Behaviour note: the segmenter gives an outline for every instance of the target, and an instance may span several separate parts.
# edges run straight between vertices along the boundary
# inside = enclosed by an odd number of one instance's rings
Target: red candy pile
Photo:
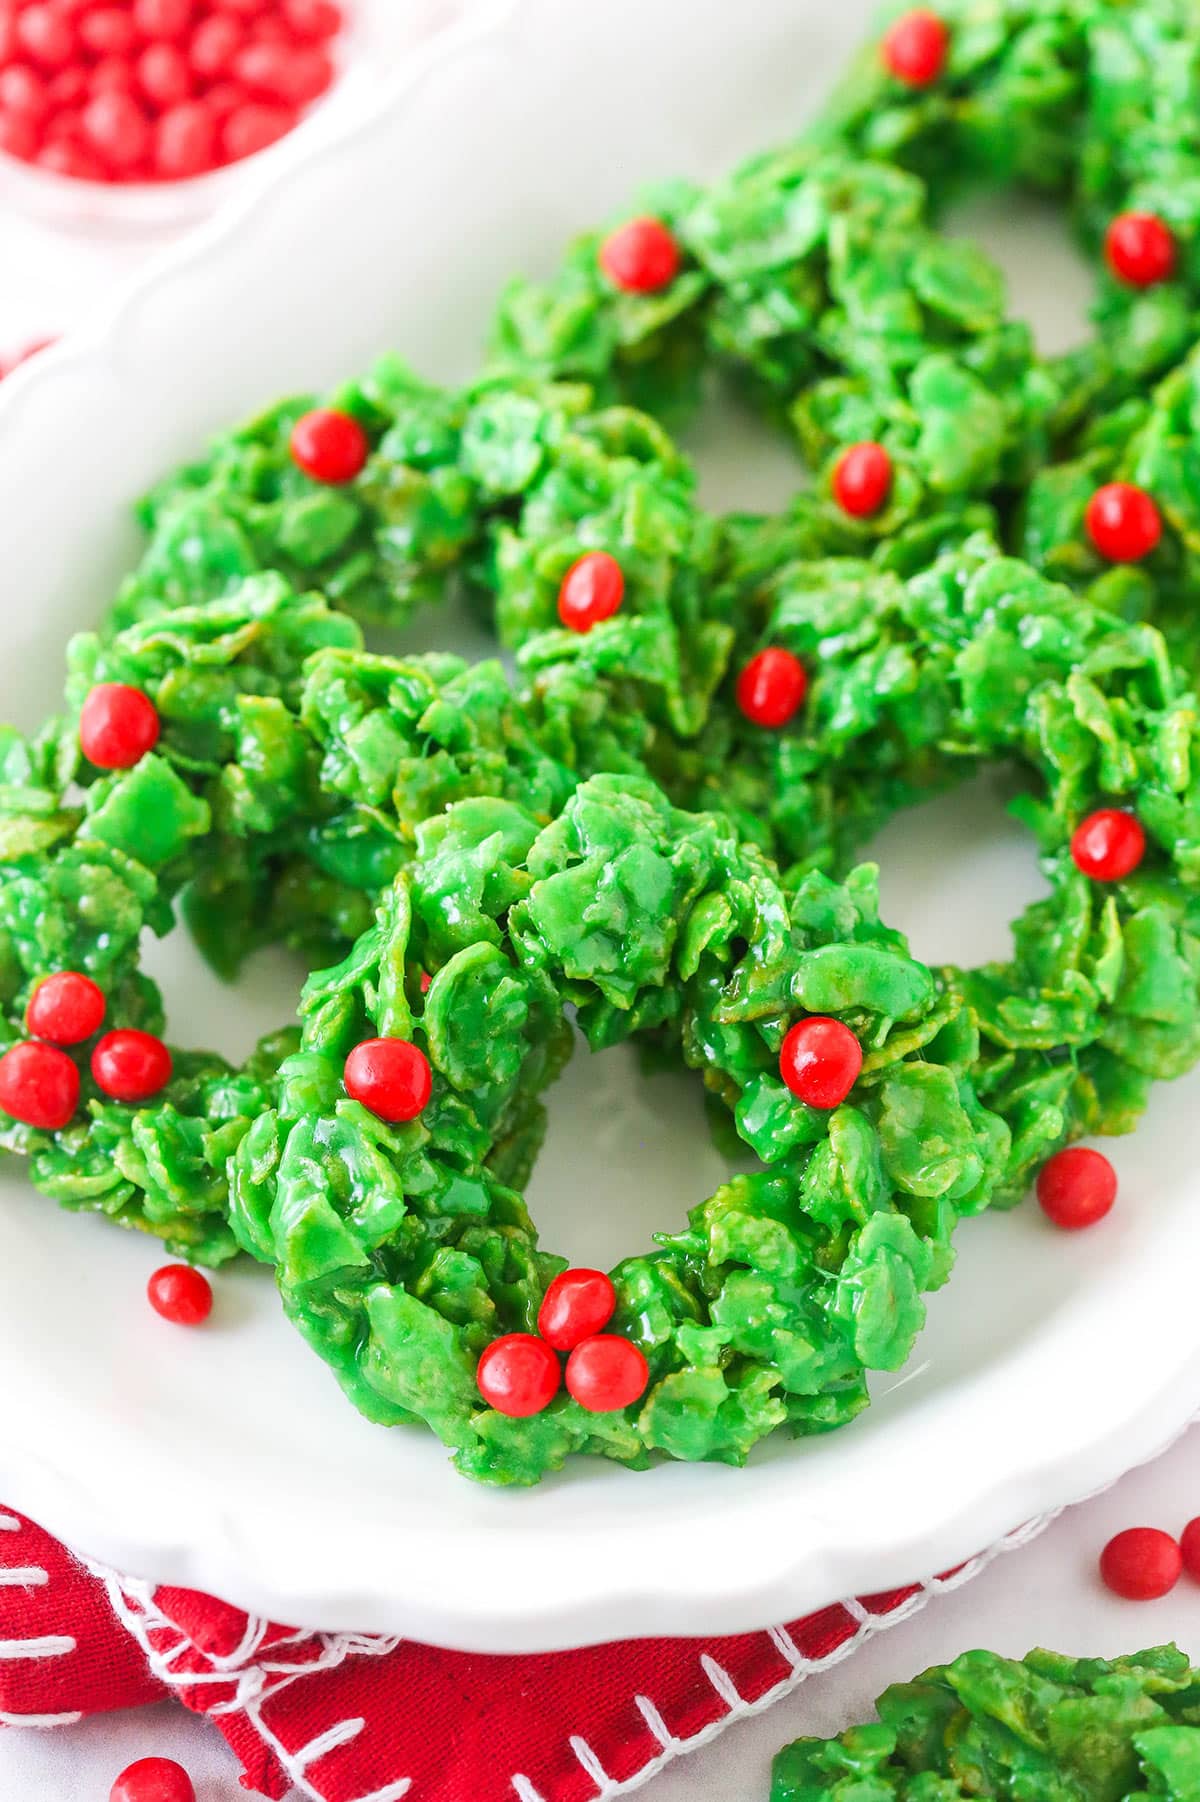
[[[329,45],[342,27],[342,9],[331,0],[0,0],[0,150],[56,174],[103,182],[164,181],[189,178],[256,153],[286,134],[334,79]]]

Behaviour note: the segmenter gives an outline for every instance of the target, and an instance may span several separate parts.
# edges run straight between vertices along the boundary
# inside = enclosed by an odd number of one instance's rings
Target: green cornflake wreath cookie
[[[1019,1193],[1049,1149],[1085,1130],[1127,1130],[1153,1077],[1177,1075],[1200,1055],[1196,700],[1148,615],[1190,650],[1193,365],[1181,366],[1146,404],[1139,386],[1181,354],[1192,326],[1190,137],[1161,138],[1193,81],[1194,53],[1179,9],[977,3],[900,20],[822,125],[704,192],[676,184],[647,216],[577,245],[555,284],[506,292],[483,380],[451,394],[386,359],[323,406],[286,401],[223,439],[144,502],[149,548],[100,631],[72,645],[67,713],[31,742],[4,736],[0,793],[0,1099],[37,1185],[70,1206],[98,1209],[213,1263],[240,1247],[274,1266],[288,1313],[371,1419],[427,1421],[477,1478],[529,1483],[579,1449],[642,1465],[652,1453],[735,1462],[775,1426],[824,1431],[866,1405],[866,1372],[900,1364],[949,1265],[956,1220]],[[543,1096],[570,1051],[569,1009],[596,1050],[632,1037],[700,1074],[729,1132],[759,1161],[614,1275],[567,1269],[540,1248],[520,1196],[545,1128]],[[984,763],[1016,763],[1051,892],[1018,922],[1009,964],[928,971],[879,920],[871,868],[846,871],[861,842],[895,810]],[[1112,269],[1094,342],[1052,365],[1039,360],[988,259],[929,223],[965,178],[1032,180],[1077,202]],[[227,975],[253,946],[280,940],[334,963],[309,977],[296,1028],[266,1040],[243,1070],[162,1044],[159,995],[137,967],[142,930],[168,931],[176,901],[204,952]],[[687,463],[649,415],[687,409],[708,367],[730,369],[792,426],[819,479],[778,519],[705,515]],[[351,617],[395,623],[454,578],[490,609],[518,667],[369,654]],[[1038,569],[1002,555],[1018,536]]]
[[[275,1265],[287,1311],[366,1415],[387,1424],[421,1418],[453,1447],[461,1469],[490,1481],[529,1482],[580,1449],[643,1465],[649,1452],[740,1462],[754,1441],[784,1422],[804,1432],[840,1424],[866,1404],[865,1372],[902,1363],[923,1318],[922,1292],[946,1279],[956,1219],[985,1206],[1008,1149],[1005,1126],[977,1103],[966,1075],[977,1045],[961,1003],[878,921],[873,871],[856,871],[843,888],[815,875],[788,896],[765,860],[717,816],[682,814],[648,780],[600,775],[581,784],[548,827],[510,800],[462,800],[417,828],[416,855],[345,962],[309,978],[301,1005],[302,1045],[281,1067],[279,1106],[250,1127],[233,1162],[233,1226],[245,1248]],[[508,1162],[512,1116],[556,1076],[569,1050],[568,1005],[594,1050],[646,1032],[673,1045],[732,1113],[738,1135],[767,1168],[733,1179],[692,1211],[687,1229],[613,1271],[616,1331],[572,1351],[562,1396],[556,1352],[533,1334],[557,1260],[540,1252],[521,1199],[493,1175]],[[433,1069],[432,1095],[417,1121],[392,1128],[344,1092],[343,1071],[365,1040],[402,1038],[422,1046]],[[421,1002],[412,971],[435,972]]]
[[[1103,1797],[1119,1802],[1189,1802],[1200,1793],[1200,1674],[1177,1647],[1168,1645],[1112,1659],[1077,1658],[1037,1649],[1021,1661],[973,1650],[912,1680],[891,1686],[877,1701],[878,1722],[854,1726],[833,1740],[801,1739],[782,1749],[774,1761],[770,1802],[1022,1802],[1096,1802]]]

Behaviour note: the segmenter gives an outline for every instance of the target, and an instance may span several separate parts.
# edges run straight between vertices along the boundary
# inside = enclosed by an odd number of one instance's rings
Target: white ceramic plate
[[[223,1274],[212,1327],[196,1334],[168,1328],[142,1300],[155,1246],[55,1210],[10,1167],[0,1187],[0,1495],[83,1549],[146,1576],[209,1588],[245,1605],[314,1626],[390,1630],[479,1650],[547,1648],[639,1632],[735,1631],[949,1566],[1028,1516],[1079,1496],[1157,1449],[1192,1411],[1200,1385],[1200,1216],[1191,1161],[1200,1081],[1161,1090],[1143,1130],[1117,1148],[1123,1202],[1105,1225],[1080,1239],[1055,1235],[1033,1210],[966,1225],[958,1275],[937,1300],[910,1370],[876,1383],[876,1406],[852,1428],[825,1440],[765,1446],[746,1471],[668,1466],[640,1475],[586,1460],[533,1493],[489,1493],[458,1479],[430,1435],[368,1427],[285,1323],[263,1272]],[[351,373],[389,342],[437,378],[470,371],[493,295],[512,270],[550,267],[569,233],[625,202],[639,181],[681,171],[702,176],[791,131],[815,106],[866,21],[865,5],[768,0],[608,0],[601,8],[525,0],[436,51],[386,109],[337,145],[296,161],[270,189],[161,266],[95,332],[13,378],[0,401],[0,488],[4,581],[0,714],[31,724],[54,704],[66,636],[96,617],[137,548],[125,507],[142,487],[219,425],[275,393]],[[589,1262],[643,1246],[722,1176],[687,1081],[638,1082],[627,1055],[577,1061],[554,1096],[552,1131],[531,1195],[548,1243]],[[972,958],[1001,950],[1007,920],[1037,887],[1030,847],[982,787],[895,824],[882,841],[886,908],[926,956]],[[237,1053],[292,1006],[299,974],[282,961],[258,963],[245,991],[223,992],[177,939],[153,953],[168,990],[171,1036]],[[713,499],[775,505],[796,478],[787,457],[744,421],[709,420],[700,435]],[[1051,219],[1000,210],[1023,296],[1056,335],[1067,329],[1082,281]],[[464,627],[431,616],[412,636],[427,645],[468,642]]]

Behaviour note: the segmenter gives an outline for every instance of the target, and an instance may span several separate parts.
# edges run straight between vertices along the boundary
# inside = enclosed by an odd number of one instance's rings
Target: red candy
[[[293,129],[297,117],[293,109],[285,106],[248,102],[233,109],[223,123],[219,140],[225,160],[237,161],[266,149]]]
[[[657,292],[668,286],[677,274],[680,263],[680,249],[672,233],[661,221],[651,218],[637,218],[618,228],[606,238],[600,248],[599,261],[601,269],[614,286],[625,291],[643,293]]]
[[[1063,1149],[1050,1158],[1038,1174],[1036,1189],[1039,1205],[1051,1221],[1061,1229],[1072,1231],[1090,1227],[1109,1213],[1117,1196],[1117,1177],[1113,1166],[1103,1154],[1090,1148],[1075,1146]]]
[[[950,35],[948,26],[938,15],[926,9],[915,9],[897,19],[884,35],[881,48],[884,62],[889,71],[905,85],[918,88],[932,85],[942,75],[946,61]]]
[[[91,1070],[94,1081],[105,1094],[118,1101],[132,1103],[148,1099],[159,1093],[171,1079],[173,1068],[171,1053],[165,1044],[156,1036],[137,1029],[118,1029],[106,1033],[97,1043],[92,1052]]]
[[[147,1295],[152,1307],[159,1315],[175,1324],[195,1326],[206,1320],[212,1311],[213,1293],[208,1279],[199,1271],[188,1265],[175,1264],[161,1267],[150,1278],[147,1285]]]
[[[543,1339],[557,1351],[570,1351],[585,1338],[601,1333],[612,1317],[616,1304],[616,1293],[610,1278],[599,1270],[582,1267],[561,1272],[549,1285],[538,1314],[538,1329]]]
[[[56,70],[65,66],[71,59],[76,49],[75,35],[70,23],[61,11],[50,5],[26,5],[18,16],[16,26],[17,41],[21,49],[35,62],[48,69]]]
[[[1116,216],[1110,224],[1105,241],[1106,260],[1116,277],[1130,286],[1143,288],[1155,285],[1169,278],[1174,271],[1176,258],[1175,239],[1167,226],[1156,214],[1129,212]]]
[[[79,736],[83,753],[97,768],[109,770],[131,768],[156,745],[160,735],[160,720],[155,706],[142,691],[126,684],[107,683],[98,685],[89,692],[81,711]]]
[[[878,514],[886,504],[891,492],[893,473],[891,458],[882,445],[868,441],[851,446],[842,454],[834,468],[832,479],[833,497],[843,511],[855,518],[866,518]]]
[[[769,647],[755,656],[744,667],[737,678],[736,696],[739,709],[750,722],[766,728],[778,728],[788,723],[800,708],[807,692],[808,680],[804,666],[790,652],[778,647]]]
[[[214,13],[200,21],[191,37],[188,52],[191,67],[197,78],[203,79],[222,76],[229,70],[234,56],[245,41],[244,29],[237,19],[226,14]]]
[[[155,127],[153,153],[154,166],[163,177],[180,178],[197,174],[211,167],[215,161],[216,121],[210,109],[198,102],[187,101],[162,114]]]
[[[586,634],[597,624],[613,616],[620,608],[624,593],[624,575],[618,561],[607,552],[590,552],[576,560],[562,578],[558,595],[557,610],[562,624],[577,633]]]
[[[103,1022],[106,1010],[105,996],[97,984],[85,975],[74,971],[63,971],[45,977],[34,988],[27,1008],[26,1023],[31,1035],[60,1046],[77,1044],[92,1036]]]
[[[1125,482],[1114,482],[1097,489],[1088,503],[1085,515],[1085,527],[1094,547],[1108,562],[1129,563],[1139,561],[1155,549],[1162,535],[1161,515],[1152,497],[1139,487]]]
[[[392,1123],[406,1122],[417,1117],[429,1101],[432,1087],[432,1073],[427,1059],[417,1046],[404,1039],[385,1037],[363,1041],[351,1050],[345,1061],[344,1080],[347,1094],[379,1117]]]
[[[649,1368],[645,1356],[637,1346],[620,1336],[600,1334],[582,1340],[571,1352],[566,1365],[565,1382],[569,1394],[587,1411],[600,1413],[622,1409],[637,1401],[644,1393],[649,1377]]]
[[[188,62],[179,48],[171,43],[153,43],[142,51],[135,64],[138,84],[143,95],[153,106],[164,109],[174,107],[189,96],[192,86],[192,77]]]
[[[316,41],[322,41],[335,37],[341,29],[343,21],[340,8],[329,0],[283,0],[283,16],[291,32],[298,38]]]
[[[137,1761],[120,1774],[111,1788],[108,1802],[195,1802],[195,1789],[185,1769],[173,1760],[160,1757],[148,1757]]]
[[[561,1374],[557,1355],[545,1341],[531,1334],[513,1333],[499,1338],[486,1347],[477,1365],[477,1384],[484,1401],[499,1413],[516,1418],[528,1417],[545,1410],[559,1390]]]
[[[75,1114],[80,1090],[80,1075],[77,1067],[65,1052],[51,1045],[26,1041],[11,1046],[0,1058],[0,1109],[14,1119],[39,1130],[54,1131],[66,1126]]]
[[[350,415],[333,409],[315,409],[301,416],[293,427],[290,440],[290,453],[297,466],[316,481],[336,485],[348,482],[358,475],[367,461],[370,447],[366,433],[360,423]],[[226,123],[226,133],[240,115],[235,112]],[[244,108],[240,112],[268,110]]]
[[[1200,1581],[1200,1516],[1188,1522],[1180,1537],[1180,1547],[1184,1569],[1193,1580]]]
[[[101,161],[116,171],[132,171],[147,158],[150,145],[150,127],[146,114],[133,96],[117,87],[95,94],[82,113],[82,130],[87,143]]]
[[[138,32],[133,19],[126,7],[111,5],[102,7],[93,7],[81,16],[77,29],[82,44],[97,57],[128,54],[138,41]]]
[[[809,1106],[823,1110],[836,1109],[850,1092],[860,1072],[863,1059],[862,1048],[854,1035],[841,1021],[823,1016],[810,1016],[795,1023],[785,1036],[780,1053],[779,1065],[781,1078],[790,1091]]]
[[[1143,1527],[1128,1529],[1116,1535],[1105,1547],[1101,1555],[1099,1568],[1103,1582],[1114,1593],[1128,1600],[1152,1600],[1166,1595],[1176,1584],[1183,1568],[1183,1557],[1180,1546],[1169,1534],[1158,1529]]]
[[[1071,856],[1077,868],[1085,875],[1096,880],[1109,882],[1123,879],[1139,866],[1145,852],[1145,835],[1141,824],[1133,814],[1121,809],[1104,809],[1091,814],[1078,827],[1071,839]]]
[[[192,0],[133,0],[133,19],[140,33],[147,39],[170,39],[183,36],[192,20]]]
[[[303,110],[325,93],[336,76],[329,46],[343,25],[341,8],[322,0],[65,0],[0,0],[0,150],[54,173],[91,181],[183,180],[262,151],[295,127]]]

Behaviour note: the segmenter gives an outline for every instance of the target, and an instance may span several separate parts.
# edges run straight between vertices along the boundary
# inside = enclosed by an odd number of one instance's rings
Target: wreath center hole
[[[953,963],[966,967],[1009,958],[1012,953],[1011,923],[1030,905],[1050,892],[1039,868],[1035,844],[1029,830],[1005,812],[1013,781],[1002,771],[988,770],[952,790],[895,816],[863,851],[863,857],[880,865],[881,913],[888,923],[907,933],[913,956],[932,965]]]
[[[543,1245],[579,1264],[607,1269],[620,1259],[654,1249],[653,1234],[682,1229],[689,1211],[736,1171],[754,1164],[752,1154],[735,1166],[713,1144],[706,1115],[702,1078],[696,1073],[669,1070],[647,1073],[634,1046],[625,1044],[594,1055],[577,1033],[575,1052],[562,1076],[546,1097],[549,1119],[547,1135],[526,1194]]]

